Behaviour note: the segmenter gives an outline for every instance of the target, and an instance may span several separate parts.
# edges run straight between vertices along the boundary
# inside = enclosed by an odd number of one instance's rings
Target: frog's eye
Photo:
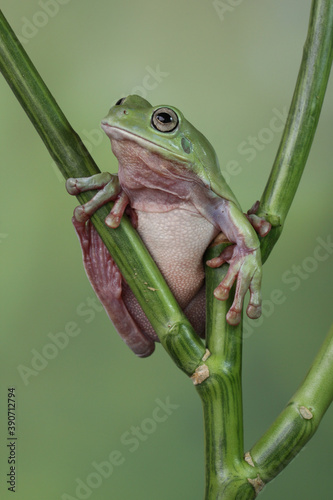
[[[164,132],[170,132],[174,130],[178,124],[178,117],[176,113],[171,109],[164,107],[155,110],[152,116],[152,123],[154,127],[159,131]]]
[[[115,104],[116,105],[120,105],[125,101],[126,97],[122,97],[124,98],[120,98]]]

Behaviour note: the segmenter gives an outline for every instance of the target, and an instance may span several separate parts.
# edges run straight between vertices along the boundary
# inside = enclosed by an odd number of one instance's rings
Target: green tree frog
[[[91,201],[75,209],[73,222],[81,244],[86,272],[101,302],[122,338],[138,356],[143,357],[151,354],[158,339],[148,320],[89,220],[90,216],[101,206],[111,200],[115,201],[113,209],[104,222],[110,227],[117,227],[125,210],[129,211],[133,223],[164,277],[175,297],[199,335],[204,336],[205,320],[205,304],[203,255],[208,246],[221,231],[232,244],[216,258],[206,263],[212,267],[218,267],[225,262],[229,263],[228,273],[213,293],[218,300],[226,300],[233,284],[237,281],[234,301],[225,319],[233,326],[240,322],[244,295],[250,289],[250,299],[246,314],[251,318],[258,318],[261,313],[261,258],[258,237],[254,227],[262,237],[270,230],[270,224],[252,214],[245,217],[236,198],[222,176],[214,149],[208,141],[194,126],[190,124],[179,110],[171,106],[153,106],[140,96],[132,95],[119,100],[111,109],[102,123],[102,127],[111,140],[112,150],[119,163],[118,177],[107,173],[98,174],[88,178],[69,179],[66,184],[69,193],[75,195],[86,190],[96,189],[97,193]]]

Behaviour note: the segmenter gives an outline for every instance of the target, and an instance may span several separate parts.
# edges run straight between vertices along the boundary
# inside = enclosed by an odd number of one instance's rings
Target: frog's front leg
[[[138,357],[148,357],[154,350],[155,346],[154,341],[143,333],[138,327],[136,323],[130,314],[122,298],[122,284],[123,280],[120,272],[91,222],[79,222],[74,216],[72,221],[81,244],[84,266],[88,277],[97,295],[113,324],[123,340]]]
[[[216,204],[213,210],[213,218],[230,242],[235,243],[224,250],[219,257],[214,258],[206,263],[211,267],[219,267],[225,262],[229,263],[229,268],[225,277],[214,292],[215,297],[220,300],[226,300],[234,283],[237,279],[234,301],[226,317],[229,324],[236,325],[240,322],[243,303],[245,295],[248,289],[250,290],[250,300],[247,309],[247,315],[253,319],[260,317],[261,313],[261,280],[262,272],[260,248],[260,244],[257,236],[252,226],[238,207],[233,202],[226,200],[222,200]]]
[[[90,177],[74,178],[67,179],[66,184],[66,188],[69,194],[73,195],[77,195],[83,192],[91,190],[98,190],[95,196],[85,204],[75,208],[74,215],[75,219],[79,222],[86,222],[98,209],[111,200],[116,200],[110,213],[105,220],[106,225],[111,228],[115,228],[119,226],[123,214],[129,202],[127,195],[122,190],[119,183],[118,176],[106,172],[94,175]]]
[[[110,200],[115,200],[114,206],[105,221],[108,226],[113,228],[118,226],[129,200],[126,194],[122,191],[118,181],[118,177],[108,173],[104,173],[84,178],[71,178],[67,180],[66,185],[67,190],[70,194],[75,195],[88,190],[98,190],[95,196],[84,205],[76,207],[72,221],[81,244],[84,266],[88,277],[97,295],[119,334],[136,355],[143,357],[149,356],[154,350],[154,341],[143,333],[135,322],[122,298],[122,288],[123,280],[120,272],[94,227],[89,220],[95,211]]]

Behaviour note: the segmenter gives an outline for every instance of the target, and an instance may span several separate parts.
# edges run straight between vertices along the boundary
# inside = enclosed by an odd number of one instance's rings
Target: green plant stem
[[[104,206],[92,217],[92,221],[98,232],[139,302],[164,346],[177,365],[190,376],[200,363],[205,350],[202,344],[168,288],[160,272],[130,222],[124,217],[119,228],[110,230],[103,222],[111,207]],[[65,178],[90,176],[99,172],[98,168],[78,136],[70,125],[9,25],[0,10],[0,69],[17,98],[41,137],[54,160]],[[94,195],[93,191],[79,194],[78,199],[80,203],[85,203]]]
[[[304,381],[274,423],[256,444],[251,448],[250,454],[255,465],[258,469],[261,479],[266,483],[274,478],[297,454],[314,434],[317,429],[322,418],[333,399],[333,326],[332,326]]]
[[[206,345],[210,355],[206,362],[210,374],[209,378],[197,387],[203,406],[205,433],[206,485],[205,500],[218,500],[235,498],[244,499],[255,498],[254,491],[246,477],[252,477],[255,473],[244,460],[243,436],[242,393],[241,379],[242,367],[242,325],[230,326],[226,321],[226,314],[232,303],[233,297],[224,302],[215,300],[213,294],[214,289],[224,277],[227,271],[227,265],[215,270],[207,267],[206,272],[207,283],[206,296],[207,307],[206,334]],[[222,250],[221,246],[211,248],[205,258],[209,259],[219,255]]]
[[[242,334],[240,328],[231,327],[224,321],[228,305],[211,300],[212,291],[223,275],[223,269],[213,271],[206,269],[207,286],[207,346],[212,355],[206,361],[211,376],[197,388],[202,401],[205,425],[206,475],[206,500],[253,499],[266,483],[282,470],[299,451],[313,434],[332,399],[333,385],[331,336],[324,344],[307,378],[291,402],[264,436],[252,449],[247,464],[243,458],[243,427],[241,385],[241,356]],[[261,200],[258,215],[266,217],[272,224],[272,231],[261,241],[262,261],[266,260],[279,237],[302,175],[314,136],[320,113],[332,63],[333,31],[333,0],[313,0],[307,38],[295,90],[281,142],[270,176]],[[313,418],[307,420],[302,414],[309,415],[313,412]]]
[[[266,260],[282,232],[284,223],[299,184],[310,150],[316,130],[331,69],[333,53],[333,0],[313,0],[311,10],[307,37],[304,48],[303,56],[293,97],[285,127],[271,173],[260,201],[260,208],[258,215],[266,217],[272,224],[273,228],[270,232],[262,241],[262,261]]]
[[[267,215],[275,226],[267,237],[262,242],[262,253],[263,261],[267,258],[281,233],[283,225],[296,191],[313,141],[326,89],[332,63],[333,51],[333,0],[313,0],[311,10],[308,32],[302,61],[290,110],[275,162],[262,198],[259,215]],[[264,435],[252,449],[250,454],[262,481],[267,482],[277,475],[302,448],[315,431],[333,397],[332,356],[332,330],[319,353],[306,379],[286,408]],[[308,419],[304,417],[308,410],[300,411],[300,407],[307,408],[314,417]]]

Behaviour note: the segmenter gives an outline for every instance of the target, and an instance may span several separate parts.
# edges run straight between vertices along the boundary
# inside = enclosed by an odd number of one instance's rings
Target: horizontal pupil
[[[160,113],[157,117],[158,120],[162,123],[169,123],[173,121],[172,116],[166,113]]]

